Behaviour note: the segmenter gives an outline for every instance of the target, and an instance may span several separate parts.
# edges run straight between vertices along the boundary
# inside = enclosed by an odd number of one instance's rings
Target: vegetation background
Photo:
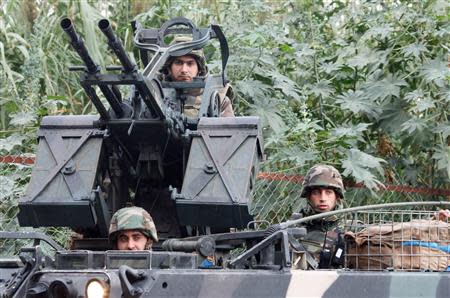
[[[256,114],[261,117],[264,127],[266,153],[268,158],[262,168],[267,171],[304,174],[311,165],[323,161],[340,169],[347,180],[364,183],[370,191],[352,196],[350,205],[403,200],[402,196],[385,197],[376,192],[384,183],[439,188],[448,188],[450,184],[450,104],[449,73],[450,8],[447,0],[413,1],[311,1],[212,0],[186,1],[155,0],[149,1],[1,0],[0,8],[0,155],[20,155],[33,154],[36,148],[36,131],[41,118],[46,115],[96,113],[79,84],[77,74],[68,72],[67,66],[81,64],[59,26],[60,18],[67,16],[74,20],[78,31],[82,34],[94,60],[103,65],[117,64],[96,24],[98,20],[105,17],[110,19],[130,54],[139,60],[133,47],[130,21],[137,19],[145,26],[158,27],[171,17],[185,16],[201,27],[213,22],[222,25],[232,51],[227,73],[238,93],[234,105],[238,115]],[[17,230],[17,199],[23,193],[31,171],[29,166],[14,164],[0,164],[0,230]],[[219,65],[217,53],[211,49],[207,52],[212,69]],[[46,229],[63,243],[67,233],[59,229]],[[282,220],[275,216],[270,220]]]

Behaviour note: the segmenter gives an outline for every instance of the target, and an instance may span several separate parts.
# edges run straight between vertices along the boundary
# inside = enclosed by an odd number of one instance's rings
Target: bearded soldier
[[[157,232],[155,225],[152,218],[148,212],[142,208],[138,207],[127,207],[118,210],[113,216],[110,223],[109,234],[109,239],[115,249],[120,250],[151,250],[153,243],[158,241]]]
[[[161,78],[166,81],[185,82],[192,82],[196,78],[205,79],[208,75],[208,68],[206,64],[206,60],[202,49],[198,50],[193,50],[186,55],[178,56],[171,56],[166,62],[161,70]],[[196,117],[200,108],[202,99],[203,89],[197,88],[187,90],[187,95],[184,104],[184,113],[190,117]],[[219,91],[220,100],[219,105],[220,117],[234,117],[234,111],[232,105],[232,101],[234,94],[229,83]],[[177,36],[171,43],[171,45],[179,43],[192,41],[192,37],[186,36]]]

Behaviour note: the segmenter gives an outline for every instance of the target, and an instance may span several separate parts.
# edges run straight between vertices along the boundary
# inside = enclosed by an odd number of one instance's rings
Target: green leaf
[[[326,98],[330,96],[333,92],[334,90],[329,80],[320,80],[320,81],[314,84],[309,86],[310,90],[310,92],[316,96],[317,97],[322,96],[322,98]]]
[[[283,44],[279,46],[281,51],[286,53],[291,54],[295,53],[295,49],[288,44]]]
[[[433,35],[439,38],[444,38],[448,37],[449,34],[450,36],[450,28],[448,27],[442,27],[441,29],[434,32],[433,31]]]
[[[442,90],[441,95],[441,96],[445,102],[450,103],[450,88],[442,88],[445,90]]]
[[[397,77],[389,73],[384,79],[374,82],[368,85],[367,88],[368,95],[372,100],[379,99],[383,100],[390,96],[399,97],[400,91],[400,87],[408,85],[404,80]]]
[[[319,69],[327,74],[330,74],[336,71],[338,71],[341,66],[341,64],[337,63],[324,63],[320,65]]]
[[[62,95],[48,95],[47,98],[49,100],[55,100],[66,101],[67,99],[67,97]]]
[[[420,89],[410,92],[406,93],[404,97],[406,100],[415,105],[409,110],[411,111],[419,114],[424,111],[431,108],[435,108],[436,107],[435,100],[434,100],[425,95],[424,92]]]
[[[384,160],[365,153],[357,149],[350,149],[347,154],[347,158],[343,160],[342,165],[344,169],[343,176],[353,176],[357,183],[361,182],[369,188],[372,189],[377,189],[383,185],[376,177],[373,173],[375,171],[382,175],[383,173],[383,169],[381,163],[385,162]]]
[[[375,37],[382,39],[383,39],[389,36],[394,30],[394,29],[391,25],[387,24],[381,24],[383,25],[373,27],[368,30],[361,38],[363,40],[370,38]]]
[[[376,52],[368,48],[364,48],[359,50],[357,55],[353,56],[348,59],[346,64],[354,68],[362,68],[370,64],[376,63],[380,62],[380,55]]]
[[[18,41],[18,42],[23,44],[24,45],[29,45],[27,41],[22,37],[18,34],[13,32],[7,32],[6,35],[7,38],[12,38],[16,41]]]
[[[268,91],[269,86],[265,84],[258,80],[248,79],[247,80],[243,80],[236,83],[237,90],[246,96],[247,96],[252,99],[257,98],[264,97],[266,92]]]
[[[416,132],[421,132],[427,128],[429,126],[428,125],[425,120],[426,119],[420,118],[415,117],[411,119],[410,119],[402,124],[401,127],[401,131],[407,132],[408,134],[412,134]]]
[[[437,160],[437,167],[438,169],[446,171],[448,179],[449,177],[450,179],[450,146],[442,146],[441,148],[437,149],[436,150],[432,157]]]
[[[438,133],[442,133],[444,140],[448,138],[450,135],[450,123],[448,122],[446,123],[442,123],[433,129],[433,132]]]
[[[426,63],[421,67],[420,74],[427,82],[433,82],[437,85],[441,87],[443,87],[448,76],[450,76],[450,71],[447,65],[446,61],[435,60],[431,60]]]
[[[449,4],[447,0],[436,0],[438,1],[433,1],[431,7],[430,5],[431,11],[431,13],[438,16],[446,16],[446,13],[448,18],[448,16]]]
[[[3,70],[11,85],[16,96],[18,93],[16,85],[15,75],[21,76],[22,75],[18,74],[11,69],[6,58],[5,52],[4,45],[1,41],[0,44],[0,65],[2,66]],[[3,81],[2,84],[3,84],[7,83]]]
[[[277,134],[281,133],[287,129],[287,128],[282,118],[278,113],[278,108],[274,102],[274,100],[270,100],[265,98],[261,98],[257,103],[250,105],[250,113],[253,115],[258,115],[261,119],[263,127],[267,127],[268,126]]]
[[[333,135],[339,138],[343,137],[346,138],[356,138],[360,140],[362,140],[362,133],[368,129],[368,127],[372,124],[368,123],[360,123],[356,125],[344,125],[337,127],[332,130],[332,135]]]
[[[428,52],[428,51],[424,44],[415,42],[417,43],[414,43],[410,44],[402,49],[402,51],[406,57],[413,56],[416,58],[419,58],[422,53],[424,53]]]
[[[313,121],[302,121],[298,123],[297,124],[292,130],[292,131],[297,132],[305,132],[310,130],[317,131],[323,130],[323,128],[317,124],[321,122],[319,120],[315,120]]]
[[[18,146],[22,145],[22,141],[26,139],[26,137],[21,135],[15,134],[12,135],[7,137],[8,138],[0,139],[0,151],[4,151],[9,152],[16,146]]]
[[[353,57],[357,52],[357,50],[358,48],[353,45],[355,44],[351,44],[344,47],[338,49],[335,54],[337,55],[337,59],[336,63],[340,64],[344,64],[344,63],[349,57]]]
[[[379,124],[381,129],[392,132],[401,132],[401,125],[407,121],[410,120],[411,116],[407,111],[408,106],[407,102],[406,102],[397,98],[394,102],[385,104],[382,107],[382,112],[379,119]]]
[[[296,52],[297,61],[300,63],[301,63],[304,61],[305,57],[309,57],[314,56],[315,52],[316,51],[309,46],[311,45],[305,44],[300,44]]]
[[[420,113],[431,108],[435,108],[435,102],[429,98],[425,98],[427,99],[423,99],[416,102],[416,106],[413,109],[414,112]]]
[[[21,45],[17,46],[17,47],[23,55],[25,60],[29,58],[29,53],[27,47],[23,45]]]
[[[297,146],[293,146],[295,147],[283,148],[281,151],[281,155],[285,157],[283,157],[279,160],[281,161],[288,161],[293,162],[297,165],[303,165],[309,161],[311,161],[316,160],[318,155],[317,152],[313,151],[314,150],[303,151]]]
[[[288,77],[276,71],[272,71],[268,74],[274,81],[274,87],[281,90],[285,95],[290,96],[296,99],[299,99],[299,92],[298,88],[297,83]]]
[[[18,113],[10,115],[11,119],[10,123],[11,125],[20,126],[29,125],[35,123],[36,123],[37,119],[35,114],[31,112],[18,112]]]
[[[104,60],[105,55],[104,48],[104,40],[100,40],[96,26],[96,24],[99,20],[103,18],[100,12],[93,6],[88,3],[88,1],[79,1],[79,14],[81,18],[83,24],[84,34],[85,43],[93,60],[101,65],[105,65]]]
[[[375,104],[368,99],[365,95],[363,91],[359,90],[356,91],[350,90],[345,92],[341,95],[337,96],[336,101],[340,105],[342,109],[346,110],[350,110],[352,112],[356,114],[361,113],[369,115],[373,117],[377,118],[381,112],[381,109]]]
[[[15,181],[12,179],[6,176],[2,176],[4,175],[0,176],[0,202],[4,199],[13,195],[14,193],[15,185]]]
[[[422,89],[418,89],[411,92],[406,93],[404,97],[408,102],[418,101],[423,99],[425,96],[425,95]]]

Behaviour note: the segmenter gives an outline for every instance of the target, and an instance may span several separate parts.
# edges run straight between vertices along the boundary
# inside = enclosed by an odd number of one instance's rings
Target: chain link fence
[[[283,171],[285,172],[265,172],[259,173],[255,186],[253,200],[250,206],[251,213],[254,215],[256,221],[262,221],[260,227],[264,227],[269,224],[278,223],[289,219],[293,212],[297,212],[307,204],[306,200],[300,197],[302,187],[303,177],[295,173]],[[357,206],[397,202],[446,201],[450,200],[450,190],[449,185],[442,185],[438,188],[421,188],[402,185],[385,185],[376,191],[367,188],[359,184],[347,185],[345,196],[344,207],[353,207]]]
[[[253,199],[250,204],[250,211],[256,221],[262,222],[257,227],[264,228],[271,224],[281,222],[289,219],[293,212],[297,212],[306,204],[306,200],[300,197],[303,177],[294,172],[284,171],[282,172],[265,172],[259,173],[255,185]],[[23,193],[31,175],[31,168],[34,161],[33,156],[0,156],[0,230],[7,231],[13,231],[20,230],[17,219],[18,207],[18,199]],[[376,191],[370,190],[361,185],[346,185],[346,189],[344,207],[351,207],[363,205],[410,201],[414,202],[448,200],[450,199],[450,188],[448,184],[435,188],[418,188],[401,185],[385,185],[385,188]],[[69,236],[68,229],[47,228],[39,230],[44,231],[61,244],[65,244]],[[9,245],[0,242],[0,246],[6,247],[13,250],[22,243],[10,241]]]

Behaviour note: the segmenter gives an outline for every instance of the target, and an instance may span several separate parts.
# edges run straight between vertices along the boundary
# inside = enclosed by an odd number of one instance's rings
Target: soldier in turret
[[[300,197],[307,198],[307,205],[299,213],[300,217],[304,217],[327,212],[342,209],[342,205],[345,191],[341,175],[338,170],[331,166],[320,164],[314,166],[310,169],[305,177]],[[336,260],[336,248],[340,239],[340,232],[342,232],[343,221],[340,217],[336,215],[310,221],[303,224],[306,228],[308,233],[302,241],[309,253],[313,255],[318,262],[318,266],[324,268],[337,265],[331,263]]]
[[[168,81],[179,81],[191,82],[195,77],[205,78],[208,74],[208,68],[206,64],[206,60],[202,49],[198,50],[193,50],[188,54],[181,56],[171,56],[164,65],[161,70],[162,79]],[[188,91],[188,95],[184,107],[184,112],[187,116],[196,117],[201,105],[201,97],[203,93],[203,89],[192,89]],[[232,105],[233,92],[231,87],[228,83],[219,93],[220,101],[220,117],[234,117],[234,111]],[[178,36],[170,43],[173,44],[192,41],[192,37],[186,36]]]
[[[110,223],[109,234],[109,239],[115,249],[120,250],[151,250],[153,243],[158,241],[157,231],[152,218],[148,212],[142,208],[138,207],[127,207],[118,210],[113,216]]]

